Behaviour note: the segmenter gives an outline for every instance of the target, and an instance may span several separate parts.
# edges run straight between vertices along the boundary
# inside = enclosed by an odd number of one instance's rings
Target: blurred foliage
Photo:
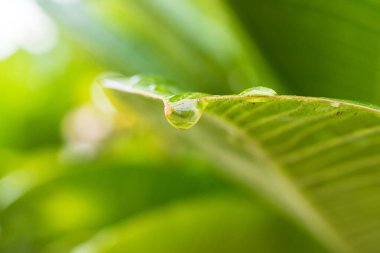
[[[184,84],[188,90],[221,94],[239,92],[245,88],[256,85],[271,87],[282,93],[356,99],[379,104],[379,78],[378,4],[374,2],[328,1],[225,1],[209,0],[203,1],[133,0],[64,1],[38,0],[39,4],[54,21],[59,31],[59,42],[52,51],[34,56],[22,50],[0,62],[0,169],[0,252],[12,253],[23,252],[239,252],[319,252],[326,251],[309,234],[282,215],[278,210],[209,164],[198,151],[174,138],[163,139],[154,126],[147,126],[142,119],[130,112],[126,116],[113,112],[106,114],[97,109],[92,102],[91,87],[96,77],[105,72],[160,74]]]
[[[315,1],[289,0],[274,0],[264,1],[252,0],[232,1],[228,0],[251,36],[260,47],[266,58],[286,86],[290,86],[295,90],[297,95],[320,96],[365,101],[379,104],[380,98],[379,60],[380,2],[362,0],[358,1],[348,1],[344,0],[332,1],[325,0]]]

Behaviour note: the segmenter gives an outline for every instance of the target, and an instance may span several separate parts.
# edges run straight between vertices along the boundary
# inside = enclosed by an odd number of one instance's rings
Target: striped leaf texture
[[[282,210],[291,218],[304,226],[332,252],[380,252],[380,186],[379,182],[380,154],[380,110],[374,106],[360,104],[353,102],[322,98],[277,95],[273,90],[263,87],[254,87],[236,95],[211,95],[200,93],[180,93],[166,80],[154,77],[136,76],[128,78],[114,76],[101,78],[100,85],[115,106],[127,105],[147,116],[154,126],[165,132],[176,134],[191,140],[211,159],[220,165],[220,168],[246,186],[260,193]],[[165,121],[165,117],[177,130],[170,127]]]

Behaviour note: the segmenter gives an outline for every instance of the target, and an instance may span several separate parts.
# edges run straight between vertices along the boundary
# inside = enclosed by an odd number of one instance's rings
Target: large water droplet
[[[180,129],[189,129],[197,123],[201,117],[206,105],[205,101],[200,100],[196,99],[205,95],[201,94],[196,94],[182,94],[173,96],[169,98],[169,102],[167,106],[165,114],[169,123],[174,127]]]
[[[250,95],[267,96],[273,96],[277,95],[276,91],[275,91],[272,89],[266,87],[258,86],[256,87],[254,87],[247,89],[240,93],[240,95]]]

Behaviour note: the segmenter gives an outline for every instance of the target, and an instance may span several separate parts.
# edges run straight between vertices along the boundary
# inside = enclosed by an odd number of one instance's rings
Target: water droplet
[[[197,123],[201,117],[206,105],[206,101],[196,99],[205,95],[204,94],[194,93],[190,94],[183,94],[177,95],[170,97],[165,109],[165,114],[170,124],[174,127],[180,129],[189,129]]]
[[[250,95],[267,96],[273,96],[277,95],[276,91],[275,91],[272,89],[266,87],[258,86],[256,87],[254,87],[247,89],[240,93],[240,95]]]
[[[340,105],[340,103],[338,102],[332,102],[330,105],[333,107],[338,108]]]
[[[150,84],[146,87],[150,90],[155,91],[157,87],[155,84]]]

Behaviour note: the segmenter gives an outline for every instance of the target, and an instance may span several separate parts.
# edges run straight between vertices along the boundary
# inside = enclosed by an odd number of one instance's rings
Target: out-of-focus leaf
[[[186,165],[175,159],[168,162],[153,162],[146,158],[145,162],[128,163],[124,161],[116,162],[111,160],[62,168],[49,166],[50,173],[56,172],[43,182],[27,190],[4,210],[0,211],[0,217],[2,232],[0,239],[0,251],[12,253],[21,252],[40,252],[48,243],[68,237],[72,238],[60,250],[71,247],[88,239],[96,234],[98,230],[102,228],[134,216],[141,212],[183,199],[219,192],[238,192],[226,182],[208,170],[204,163],[196,162]],[[4,185],[4,177],[0,182],[1,197],[16,191],[22,186],[22,181],[14,181]],[[28,174],[24,170],[23,174],[18,173],[19,179],[32,180],[37,176]],[[40,168],[41,173],[48,170],[44,168]],[[195,170],[191,167],[196,165],[199,169]]]
[[[203,116],[198,125],[185,132],[171,130],[196,142],[210,156],[246,185],[263,193],[266,197],[308,228],[323,242],[333,250],[339,252],[376,252],[379,248],[380,228],[379,224],[380,212],[378,204],[380,189],[377,183],[380,160],[380,112],[377,108],[332,99],[291,96],[276,96],[273,90],[261,87],[249,89],[238,95],[218,96],[196,93],[176,94],[170,86],[163,86],[163,81],[156,83],[154,78],[135,77],[129,78],[106,78],[102,82],[107,91],[116,99],[116,103],[125,103],[134,105],[136,109],[144,112],[149,116],[161,119],[165,117],[155,116],[161,108],[158,104],[164,102],[166,117],[174,127],[185,129],[192,127]],[[164,123],[162,130],[169,124]]]
[[[379,104],[380,98],[380,5],[380,1],[359,0],[355,1],[345,0],[332,1],[324,0],[305,1],[301,0],[270,0],[266,1],[254,0],[228,1],[250,33],[252,38],[259,46],[265,56],[285,85],[292,87],[300,94],[311,96],[325,96],[371,102]]]
[[[49,146],[58,146],[61,142],[60,126],[63,117],[68,110],[79,102],[88,101],[89,95],[88,89],[91,85],[93,78],[101,72],[101,67],[95,63],[88,60],[87,55],[78,51],[76,47],[70,47],[64,43],[45,55],[34,56],[21,52],[0,63],[1,72],[0,77],[1,84],[0,101],[0,113],[1,117],[0,132],[0,147],[18,150],[27,150]]]
[[[67,4],[62,4],[48,0],[39,0],[40,5],[76,40],[80,41],[84,48],[115,70],[128,74],[140,72],[165,75],[201,91],[226,93],[252,85],[266,85],[270,87],[283,89],[253,43],[250,43],[234,17],[226,6],[221,1],[164,1],[160,0],[128,1],[111,0],[103,1],[77,1]]]
[[[205,197],[198,199],[192,199],[143,213],[128,221],[102,231],[89,241],[76,247],[72,252],[111,253],[121,252],[136,253],[154,252],[159,253],[192,253],[205,252],[209,253],[254,252],[267,253],[282,252],[285,248],[287,252],[327,252],[300,231],[281,219],[273,213],[259,208],[246,199],[237,196],[225,195]]]

